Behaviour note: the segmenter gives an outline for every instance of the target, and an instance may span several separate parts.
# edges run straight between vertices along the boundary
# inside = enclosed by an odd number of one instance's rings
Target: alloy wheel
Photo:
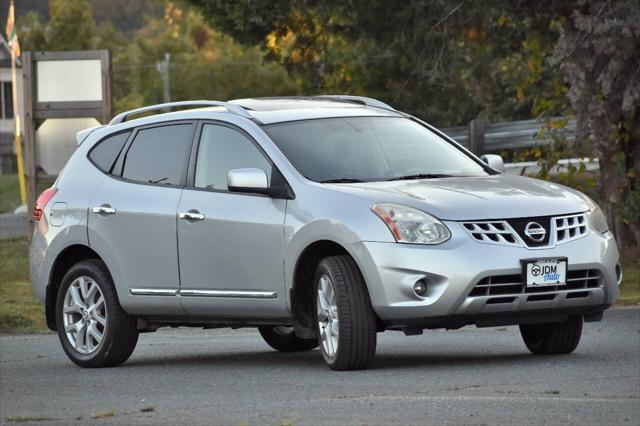
[[[63,309],[63,322],[66,335],[73,348],[81,354],[90,354],[97,350],[103,340],[107,325],[107,311],[105,299],[99,285],[91,277],[81,276],[73,281],[69,286],[65,295]]]
[[[323,348],[327,356],[331,357],[335,357],[338,349],[339,323],[338,312],[335,289],[329,275],[322,275],[318,283],[317,306],[317,312],[319,331]]]

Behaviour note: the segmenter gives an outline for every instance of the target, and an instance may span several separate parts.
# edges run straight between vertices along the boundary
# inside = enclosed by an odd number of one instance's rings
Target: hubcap
[[[73,348],[82,354],[89,354],[95,351],[100,345],[103,339],[106,328],[107,309],[103,295],[97,283],[92,279],[83,275],[72,282],[65,295],[63,307],[63,322],[66,335]]]
[[[317,307],[317,312],[319,331],[323,348],[326,354],[331,357],[335,357],[338,347],[339,325],[337,304],[335,290],[331,280],[328,275],[323,275],[320,279],[318,284]]]

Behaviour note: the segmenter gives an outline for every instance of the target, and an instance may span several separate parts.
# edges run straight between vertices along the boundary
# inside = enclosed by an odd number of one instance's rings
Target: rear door
[[[273,198],[263,195],[228,192],[227,175],[229,170],[241,168],[258,168],[264,170],[270,180],[275,167],[253,139],[239,129],[222,123],[206,122],[201,124],[198,148],[194,149],[195,171],[180,200],[179,213],[191,213],[192,219],[178,219],[178,239],[182,303],[188,315],[241,318],[287,318],[284,288],[283,267],[284,245],[283,231],[286,200]]]
[[[178,297],[179,277],[177,251],[176,220],[177,208],[186,179],[187,166],[195,129],[194,122],[174,122],[137,129],[131,134],[116,163],[112,166],[102,184],[93,196],[89,208],[89,244],[105,258],[118,290],[121,304],[129,313],[140,314],[177,315],[184,314]]]

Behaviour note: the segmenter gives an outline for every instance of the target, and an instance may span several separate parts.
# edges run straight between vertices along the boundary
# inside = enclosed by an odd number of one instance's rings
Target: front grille
[[[470,221],[461,222],[463,226],[469,235],[477,242],[498,245],[534,248],[547,248],[572,241],[588,235],[588,225],[586,213],[569,215],[550,217],[539,217],[519,218],[502,220]],[[539,241],[534,241],[525,234],[527,225],[534,223],[547,230],[545,236]]]
[[[475,285],[469,295],[471,297],[486,296],[526,294],[535,293],[545,293],[581,289],[588,289],[600,287],[602,280],[599,270],[589,270],[584,270],[568,271],[567,276],[567,283],[562,286],[532,287],[527,288],[522,279],[522,275],[518,274],[510,275],[489,276],[482,279]],[[589,296],[587,291],[582,297]],[[534,298],[530,300],[546,300]]]
[[[498,244],[512,246],[519,246],[521,245],[517,238],[513,229],[504,221],[487,221],[485,222],[469,222],[463,223],[464,227],[475,240],[481,242]]]
[[[587,235],[588,231],[586,216],[585,214],[576,214],[578,215],[564,216],[554,218],[554,222],[556,231],[556,240],[557,244],[560,244],[574,240]]]

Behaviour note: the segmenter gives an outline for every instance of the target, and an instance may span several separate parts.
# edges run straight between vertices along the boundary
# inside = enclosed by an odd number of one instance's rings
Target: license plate
[[[567,266],[567,258],[548,258],[546,259],[535,259],[523,260],[523,273],[527,287],[561,286],[566,284]]]

